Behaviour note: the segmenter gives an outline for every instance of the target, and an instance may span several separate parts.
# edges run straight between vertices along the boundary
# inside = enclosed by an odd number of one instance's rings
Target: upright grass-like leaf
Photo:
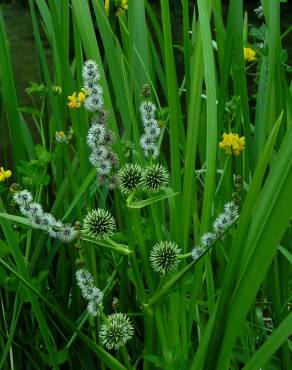
[[[166,77],[167,81],[168,101],[170,116],[170,126],[169,130],[170,136],[170,149],[171,171],[171,178],[174,191],[181,192],[180,157],[180,145],[184,143],[184,134],[182,122],[182,117],[179,96],[176,70],[173,52],[169,6],[169,0],[161,0],[162,22],[163,27],[165,62]],[[175,213],[171,215],[171,220],[172,228],[174,231],[175,240],[179,242],[181,238],[180,234],[181,224],[177,218],[175,221],[176,214],[181,214],[181,210],[180,199],[176,203]]]
[[[38,322],[42,336],[50,358],[52,364],[54,369],[59,369],[56,359],[56,349],[55,344],[52,338],[49,327],[41,310],[39,303],[30,290],[26,288],[25,292],[32,306],[33,312]],[[13,257],[20,275],[26,280],[29,280],[29,276],[26,268],[24,259],[18,246],[16,236],[11,226],[7,220],[1,219],[0,222],[1,227],[6,239],[10,246]],[[0,207],[1,211],[5,211],[1,201]]]
[[[235,286],[238,274],[238,269],[241,264],[242,256],[242,246],[245,245],[246,236],[250,224],[250,220],[254,207],[257,198],[261,188],[262,181],[272,153],[281,121],[281,116],[277,122],[271,134],[263,152],[255,172],[253,180],[250,186],[248,196],[246,199],[241,215],[237,231],[234,238],[233,246],[228,265],[226,269],[222,286],[222,290],[215,307],[215,310],[210,318],[202,341],[193,362],[192,369],[198,368],[199,369],[203,368],[205,359],[207,352],[218,346],[221,341],[221,336],[224,332],[224,325],[226,310],[229,304],[229,300]],[[209,357],[209,361],[213,361],[214,355],[211,360]]]

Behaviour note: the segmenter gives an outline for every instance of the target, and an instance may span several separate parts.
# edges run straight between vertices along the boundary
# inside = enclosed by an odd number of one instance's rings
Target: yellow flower
[[[87,96],[89,95],[87,91],[83,88],[82,88],[80,92],[78,94],[78,101],[83,104],[84,103]]]
[[[0,182],[6,181],[4,180],[6,179],[10,177],[11,177],[12,173],[10,170],[4,170],[4,168],[2,167],[0,167]]]
[[[231,154],[238,155],[244,150],[245,146],[245,137],[239,137],[238,134],[230,133],[223,133],[223,138],[221,142],[219,142],[219,148],[224,149],[226,154]]]
[[[256,59],[256,53],[253,49],[249,48],[244,48],[244,59],[249,62],[255,61]]]
[[[117,2],[116,0],[116,5],[117,9],[116,11],[116,15],[122,15],[128,8],[128,0],[118,0]]]
[[[81,91],[77,92],[75,92],[70,96],[68,96],[69,103],[68,101],[67,105],[70,107],[68,108],[78,108],[84,103],[87,96],[89,95],[85,88],[81,88]]]
[[[69,108],[78,108],[82,105],[81,104],[79,100],[76,92],[75,92],[70,96],[68,96],[68,100],[69,100],[68,104]]]

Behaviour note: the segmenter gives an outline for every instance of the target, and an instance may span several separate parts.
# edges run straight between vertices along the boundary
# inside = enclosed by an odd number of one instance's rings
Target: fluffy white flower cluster
[[[107,184],[111,187],[115,186],[114,177],[112,171],[117,167],[119,162],[116,154],[112,150],[112,146],[115,141],[115,136],[113,132],[107,128],[107,120],[108,116],[103,107],[103,92],[102,88],[98,83],[100,76],[97,65],[93,60],[87,60],[83,66],[82,74],[84,82],[84,87],[88,94],[85,101],[84,106],[88,111],[95,113],[95,114],[91,120],[91,124],[88,132],[86,141],[91,150],[89,158],[90,163],[96,168],[98,176],[98,180],[100,184]]]
[[[258,6],[260,7],[254,9],[254,13],[256,14],[258,18],[262,18],[264,15],[263,11],[263,7],[262,6]]]
[[[144,133],[141,137],[140,144],[144,152],[145,157],[157,158],[159,154],[159,149],[157,146],[156,142],[160,135],[161,130],[156,117],[156,110],[157,110],[156,106],[152,101],[146,100],[141,103],[140,107],[140,111],[142,119],[144,129]]]
[[[224,211],[217,217],[213,223],[213,230],[202,235],[200,241],[199,245],[194,247],[192,251],[192,258],[195,260],[199,259],[208,249],[214,242],[215,240],[220,238],[224,234],[225,230],[229,227],[238,219],[239,215],[239,209],[237,205],[232,201],[224,204]]]
[[[14,200],[16,204],[20,207],[20,212],[29,219],[30,223],[33,228],[40,229],[46,231],[51,237],[56,238],[62,241],[62,242],[69,243],[77,237],[77,230],[70,224],[64,224],[60,221],[55,219],[53,215],[49,213],[45,213],[40,203],[33,202],[33,197],[31,193],[27,190],[23,190],[14,193]]]
[[[94,279],[92,275],[88,270],[82,268],[76,271],[76,276],[77,284],[81,290],[82,295],[88,302],[87,306],[87,310],[89,314],[95,317],[99,315],[99,314],[103,309],[103,299],[104,297],[103,292],[94,285]]]

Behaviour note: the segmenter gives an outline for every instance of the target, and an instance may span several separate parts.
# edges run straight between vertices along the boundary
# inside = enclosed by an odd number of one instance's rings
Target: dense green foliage
[[[183,20],[181,27],[182,44],[174,44],[169,0],[162,0],[155,6],[146,0],[129,1],[128,10],[123,10],[111,2],[108,16],[102,0],[29,0],[30,9],[41,81],[31,85],[26,92],[31,98],[31,107],[19,107],[3,16],[0,9],[0,134],[5,124],[9,129],[9,154],[12,158],[11,175],[1,155],[0,162],[0,227],[0,369],[166,369],[217,370],[292,369],[292,335],[291,291],[292,237],[291,226],[292,204],[292,88],[286,50],[281,46],[290,29],[281,31],[280,8],[286,1],[262,0],[261,27],[250,26],[241,0],[231,0],[225,17],[220,0],[197,0],[194,8],[187,0],[181,0]],[[84,61],[94,59],[100,73],[99,84],[103,91],[103,106],[109,117],[94,116],[93,120],[107,120],[107,132],[99,126],[99,135],[108,136],[107,147],[87,137],[93,115],[86,108],[87,91],[81,90],[84,85]],[[56,218],[46,220],[58,225],[47,232],[24,216],[25,210],[16,205],[32,206],[16,197],[20,189],[29,189],[35,201]],[[117,166],[117,185],[96,180],[96,170],[91,165],[99,154],[95,149],[110,150],[111,159]],[[147,129],[146,120],[160,124],[152,127],[158,157],[149,159],[139,143]],[[141,120],[141,102],[153,101],[156,116]],[[44,37],[50,46],[53,66],[47,58],[44,47]],[[95,293],[96,301],[89,295],[84,278]],[[90,273],[80,276],[75,271],[85,267]]]

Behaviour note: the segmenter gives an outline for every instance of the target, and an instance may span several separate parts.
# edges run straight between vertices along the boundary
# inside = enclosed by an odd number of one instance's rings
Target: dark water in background
[[[0,0],[0,4],[4,17],[6,29],[8,36],[13,66],[13,71],[19,98],[20,106],[25,106],[30,105],[30,100],[25,93],[25,89],[29,84],[30,81],[39,82],[40,80],[36,56],[35,46],[31,22],[31,19],[26,0],[12,0],[6,1]],[[181,0],[170,0],[170,6],[172,18],[173,35],[175,43],[180,43],[182,38],[182,25]],[[292,0],[286,2],[281,5],[281,11],[282,15],[281,22],[282,32],[292,25]],[[260,25],[261,23],[252,10],[259,5],[259,1],[244,1],[244,9],[248,11],[249,17],[249,23],[255,25]],[[292,63],[292,31],[283,41],[283,45],[288,52],[290,66]],[[4,136],[7,137],[5,133],[0,135],[0,159],[7,150],[11,143],[3,142]],[[154,8],[156,7],[159,14],[159,0],[152,0],[151,3]],[[46,50],[48,58],[50,56],[50,51],[47,46]],[[228,4],[229,0],[224,3]]]

